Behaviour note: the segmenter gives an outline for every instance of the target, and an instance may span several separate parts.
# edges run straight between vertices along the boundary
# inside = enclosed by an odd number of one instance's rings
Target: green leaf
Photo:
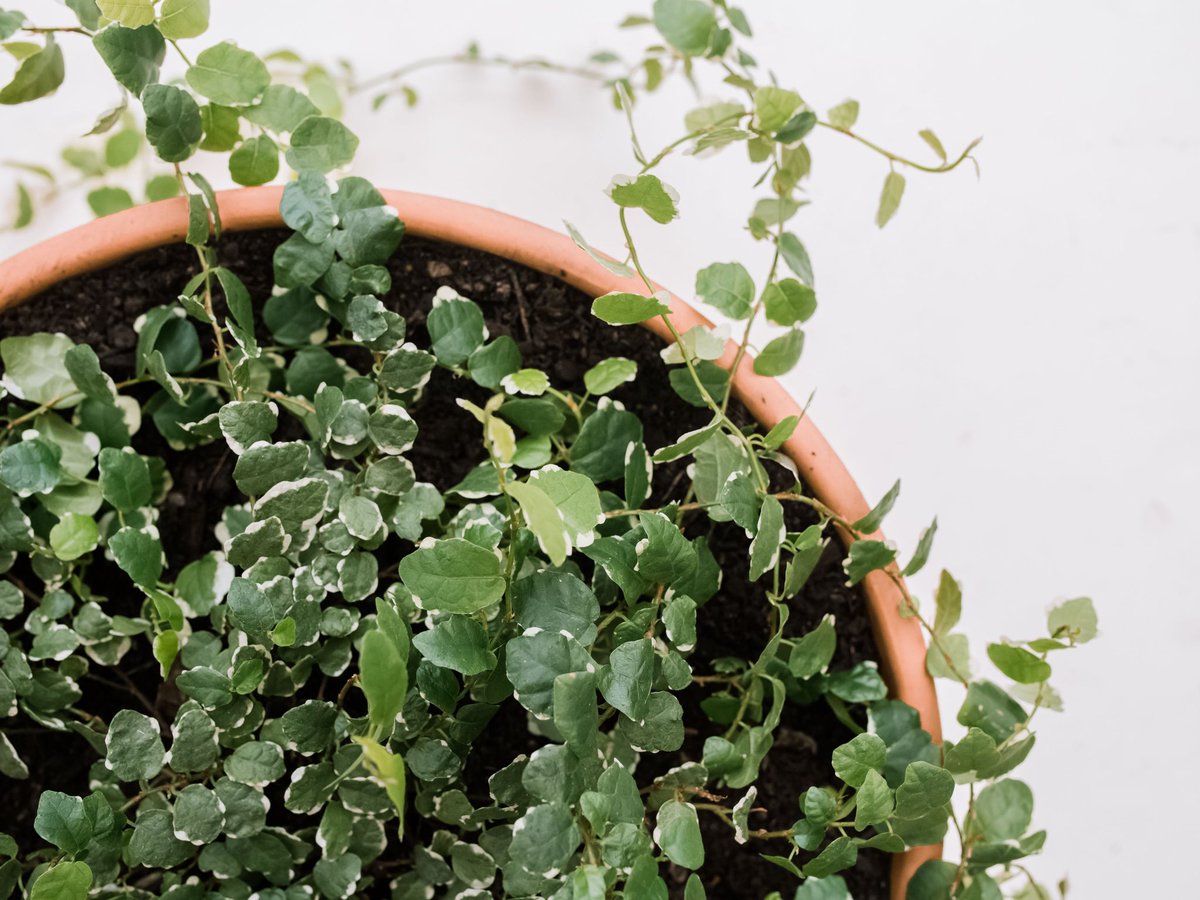
[[[96,0],[96,4],[103,16],[127,26],[134,27],[149,25],[155,21],[154,0]]]
[[[375,206],[370,208],[349,210],[341,214],[341,229],[335,233],[337,250],[346,263],[355,268],[370,265],[385,265],[399,245],[405,232],[405,227],[394,208],[387,206]]]
[[[794,234],[787,232],[781,236],[778,242],[780,253],[785,263],[803,284],[810,287],[814,286],[813,270],[809,256],[805,247]]]
[[[782,144],[793,144],[804,139],[818,124],[817,116],[811,110],[803,110],[790,118],[776,133],[775,140]]]
[[[837,838],[824,848],[817,857],[803,866],[803,874],[807,877],[825,878],[839,871],[852,867],[857,860],[858,848],[853,839],[847,836],[842,836]]]
[[[403,645],[380,629],[367,631],[362,640],[359,659],[360,685],[367,699],[370,723],[383,735],[390,736],[397,717],[404,706],[408,689],[407,646]]]
[[[32,196],[24,183],[18,182],[16,186],[17,194],[17,210],[16,215],[12,222],[12,228],[19,231],[32,223],[35,214]]]
[[[353,159],[360,140],[347,127],[337,120],[323,116],[309,116],[296,126],[292,133],[290,146],[286,156],[288,163],[298,172],[309,171],[326,172],[349,164]]]
[[[658,811],[653,837],[671,862],[686,869],[698,869],[704,864],[705,852],[696,809],[693,804],[672,799],[663,804]]]
[[[826,614],[818,625],[793,644],[787,665],[793,676],[799,679],[809,678],[825,670],[831,661],[836,648],[836,630],[832,614]]]
[[[659,316],[669,315],[671,311],[665,300],[658,295],[651,297],[625,292],[612,292],[594,300],[591,310],[593,315],[610,325],[624,325],[635,324]]]
[[[916,761],[909,764],[905,771],[904,780],[896,790],[896,815],[902,819],[915,820],[940,811],[949,803],[953,795],[955,784],[953,776],[946,770],[936,765],[922,761]]]
[[[291,132],[303,121],[311,116],[318,116],[321,110],[304,94],[291,86],[276,84],[272,84],[265,90],[258,104],[241,110],[242,116],[249,122],[276,133]]]
[[[76,513],[65,513],[51,530],[49,536],[50,545],[58,559],[71,561],[95,549],[99,541],[99,532],[95,521],[89,516]]]
[[[260,497],[276,485],[300,478],[305,472],[309,459],[309,449],[307,444],[296,441],[276,444],[258,443],[248,448],[238,459],[234,467],[233,476],[239,490],[249,497]]]
[[[302,754],[309,755],[322,752],[339,736],[339,721],[343,715],[334,704],[327,701],[311,700],[289,709],[283,715],[280,720],[285,737],[295,747],[288,747]],[[218,791],[223,783],[218,782]]]
[[[764,309],[767,319],[779,325],[791,326],[807,321],[814,313],[817,305],[815,293],[810,287],[793,278],[786,278],[780,281],[769,284],[763,293]]]
[[[147,202],[155,202],[173,198],[179,194],[180,188],[177,179],[172,175],[160,175],[152,178],[147,182],[145,190]]]
[[[782,505],[773,495],[767,495],[763,500],[757,524],[756,533],[750,548],[749,579],[755,581],[768,571],[773,570],[778,562],[781,545],[787,534]]]
[[[399,817],[398,836],[403,839],[406,791],[406,775],[403,757],[393,753],[385,747],[368,737],[355,736],[353,739],[363,748],[364,760],[370,774],[382,784]],[[337,896],[345,896],[344,891]]]
[[[149,505],[152,497],[152,487],[150,473],[146,460],[129,447],[121,449],[103,448],[99,455],[99,484],[104,499],[120,512],[129,512]]]
[[[531,397],[539,397],[550,388],[550,377],[538,368],[520,368],[522,369],[500,379],[500,385],[509,394],[525,394]]]
[[[219,837],[225,824],[224,810],[216,793],[203,785],[199,784],[189,784],[176,794],[172,812],[172,831],[176,837],[194,844],[201,845],[213,842]]]
[[[13,396],[37,405],[53,404],[57,406],[70,405],[70,400],[64,401],[75,393],[75,385],[67,370],[66,359],[74,344],[63,334],[39,333],[34,335],[11,337],[0,340],[0,359],[3,363],[3,385]]]
[[[1089,642],[1098,635],[1098,618],[1092,602],[1089,598],[1081,597],[1068,600],[1052,608],[1048,615],[1048,628],[1051,636],[1057,639],[1068,639],[1077,644]]]
[[[720,507],[709,508],[709,515],[716,521],[725,521],[733,516],[734,510],[724,505],[723,499],[731,501],[743,499],[747,500],[742,523],[744,529],[751,530],[756,526],[759,508],[758,492],[752,479],[750,462],[743,447],[723,432],[714,436],[694,451],[695,464],[692,479],[697,501],[708,504],[721,503]]]
[[[244,140],[232,153],[229,160],[229,169],[234,182],[240,185],[249,186],[265,184],[273,180],[279,172],[279,148],[268,135],[261,135]]]
[[[639,520],[646,536],[638,546],[637,571],[642,577],[653,583],[668,585],[685,580],[694,574],[698,565],[698,561],[695,549],[672,521],[660,512],[640,514]]]
[[[126,851],[130,865],[157,868],[173,868],[194,854],[194,847],[174,837],[171,814],[167,809],[143,807],[139,812]]]
[[[665,225],[678,216],[678,194],[654,175],[644,174],[633,178],[629,176],[615,176],[606,191],[613,201],[623,208],[635,208],[644,210],[653,220]]]
[[[557,509],[566,530],[569,548],[586,546],[592,542],[596,527],[605,521],[599,493],[591,479],[581,473],[563,471],[555,466],[548,466],[531,475],[529,482],[544,492]]]
[[[152,26],[130,28],[119,25],[112,25],[98,32],[93,38],[94,47],[119,83],[136,96],[140,96],[147,86],[159,80],[161,66],[165,58],[166,46],[163,36],[158,29]]]
[[[751,218],[751,227],[757,229],[759,223],[769,228],[777,228],[792,218],[795,214],[804,204],[799,201],[786,197],[768,197],[756,202]]]
[[[722,432],[724,423],[723,416],[715,415],[708,425],[683,434],[672,444],[655,451],[652,458],[655,463],[671,462],[693,453],[708,442],[715,436]]]
[[[283,751],[278,744],[268,741],[251,740],[239,745],[224,761],[225,775],[232,780],[255,787],[260,788],[282,777],[285,771]]]
[[[186,76],[187,83],[196,91],[216,103],[225,106],[247,105],[255,101],[265,90],[270,83],[271,77],[266,65],[255,54],[241,49],[231,42],[224,41],[201,52],[187,71]]]
[[[990,643],[987,649],[987,654],[995,666],[1004,674],[1019,684],[1037,684],[1048,680],[1051,675],[1051,667],[1049,663],[1024,648],[1004,643]]]
[[[810,877],[798,888],[794,900],[852,900],[846,882],[842,877],[834,875],[822,878]]]
[[[693,56],[703,55],[708,49],[717,26],[715,14],[711,5],[701,0],[656,0],[653,7],[653,21],[655,26],[669,44],[682,53]]]
[[[935,596],[936,610],[933,628],[934,633],[938,635],[948,634],[960,620],[962,598],[961,587],[948,571],[943,570],[940,575],[938,588]]]
[[[471,355],[486,340],[486,329],[482,312],[477,304],[460,296],[453,289],[442,287],[435,296],[434,304],[427,317],[427,326],[431,343],[430,349],[442,364],[449,366],[461,366]]]
[[[493,391],[498,390],[504,377],[513,373],[520,369],[522,360],[519,348],[514,340],[506,335],[501,335],[489,343],[474,350],[466,362],[472,379],[478,384]]]
[[[1017,840],[1025,834],[1031,823],[1034,801],[1032,792],[1026,784],[1017,780],[1005,779],[984,787],[977,797],[974,808],[975,823],[988,841]]]
[[[869,769],[856,795],[855,827],[860,830],[872,825],[884,822],[893,812],[893,799],[892,792],[883,776],[876,769]]]
[[[30,900],[86,900],[93,882],[93,874],[87,863],[75,861],[62,861],[44,870],[33,884],[29,894]]]
[[[571,448],[571,470],[587,477],[596,483],[624,477],[624,459],[629,445],[642,442],[643,430],[640,420],[633,414],[612,403],[602,400],[599,409],[585,420],[584,425]],[[511,403],[506,403],[504,409],[510,408]]]
[[[755,292],[755,283],[743,265],[737,263],[715,263],[696,273],[695,292],[702,301],[716,308],[731,318],[739,320],[749,317],[754,304]]]
[[[47,33],[44,46],[22,60],[20,66],[10,82],[0,90],[0,105],[13,105],[32,101],[54,93],[64,80],[65,70],[63,54],[52,35]]]
[[[931,553],[934,539],[937,531],[937,521],[936,516],[930,526],[923,530],[913,555],[901,574],[907,577],[914,575],[923,569]]]
[[[115,390],[112,380],[101,369],[99,360],[95,352],[90,346],[82,344],[70,348],[64,356],[64,365],[76,386],[87,398],[110,407],[115,401]]]
[[[635,721],[642,721],[647,715],[656,659],[652,643],[648,638],[620,644],[611,652],[607,666],[602,670],[598,686],[608,703]]]
[[[495,668],[497,661],[496,655],[489,649],[487,632],[481,623],[470,617],[452,614],[434,625],[430,630],[414,635],[412,641],[424,658],[443,668],[448,668],[467,676],[475,675]]]
[[[93,835],[96,822],[94,810],[89,810],[82,798],[48,789],[39,795],[34,827],[39,836],[68,854],[78,853],[86,849]]]
[[[563,221],[568,233],[577,246],[589,255],[594,261],[615,274],[625,277],[634,277],[635,271],[629,266],[611,259],[593,249],[580,232],[569,222]]]
[[[576,576],[566,572],[548,571],[537,572],[513,583],[514,612],[518,623],[525,629],[534,628],[557,634],[566,633],[585,644],[591,643],[595,635],[594,624],[600,613],[600,605],[593,591]]]
[[[802,104],[800,96],[793,91],[769,85],[756,88],[754,95],[754,107],[756,124],[759,129],[766,132],[776,132],[784,126]]]
[[[855,124],[859,114],[859,102],[854,100],[848,100],[828,110],[827,116],[829,123],[838,129],[851,129]]]
[[[137,585],[147,588],[154,587],[162,573],[163,567],[163,558],[161,545],[158,538],[146,531],[131,527],[124,527],[109,539],[108,545],[118,565]]]
[[[680,702],[669,691],[656,691],[651,693],[645,718],[640,723],[628,718],[622,718],[619,725],[620,731],[631,747],[641,753],[674,752],[682,746],[684,739],[683,711]]]
[[[5,40],[11,37],[19,31],[26,20],[24,14],[14,11],[0,10],[0,41]]]
[[[924,129],[918,132],[919,136],[923,139],[937,155],[944,164],[947,160],[947,154],[940,140],[932,130],[928,129]]]
[[[161,771],[165,758],[165,750],[160,736],[158,723],[149,717],[130,709],[121,709],[112,719],[105,739],[106,753],[106,765],[120,781],[134,781],[153,778]]]
[[[850,547],[847,559],[842,563],[850,584],[858,584],[871,572],[887,567],[894,561],[896,554],[895,549],[883,541],[873,540],[856,540]]]
[[[948,633],[939,636],[939,640],[928,648],[926,656],[926,667],[931,677],[951,679],[958,681],[970,674],[970,659],[969,642],[967,636],[959,633]]]
[[[164,37],[173,40],[180,40],[198,37],[206,31],[209,25],[210,7],[210,0],[163,0],[159,16],[158,27]]]
[[[637,374],[637,362],[624,357],[614,357],[600,361],[584,374],[584,385],[589,394],[602,395],[609,393],[621,385],[634,380]]]
[[[526,524],[535,535],[542,550],[556,567],[564,562],[569,552],[569,546],[565,523],[553,501],[536,484],[517,482],[508,486],[507,491],[520,505]]]
[[[313,880],[321,896],[330,900],[336,900],[353,896],[357,893],[356,889],[361,876],[362,860],[351,852],[338,857],[326,857],[317,861],[313,870]]]
[[[193,154],[203,135],[203,128],[199,108],[190,94],[179,88],[168,85],[152,84],[146,87],[142,95],[142,101],[146,116],[146,136],[162,160],[172,163],[181,162]]]
[[[338,220],[329,185],[324,175],[318,172],[303,172],[285,186],[280,209],[285,223],[311,244],[321,244],[331,235]]]
[[[523,706],[539,718],[549,718],[553,711],[553,689],[556,677],[571,672],[586,671],[595,666],[590,657],[578,642],[561,634],[544,631],[517,636],[508,642],[506,656],[506,674],[514,689],[514,696]]]
[[[134,204],[133,199],[126,189],[114,187],[100,187],[89,192],[86,199],[90,208],[97,217],[105,216],[131,208]]]
[[[553,716],[555,727],[576,753],[597,744],[599,721],[596,699],[596,679],[594,674],[589,672],[569,672],[555,677],[553,687]]]
[[[400,561],[399,569],[400,577],[423,609],[440,612],[472,614],[491,605],[500,599],[505,589],[505,580],[501,575],[500,561],[492,552],[461,538],[451,538],[420,547]]]
[[[860,788],[866,781],[869,771],[881,772],[885,764],[887,747],[884,741],[877,735],[866,733],[858,735],[849,742],[840,746],[833,751],[833,767],[836,775],[851,787]]]
[[[768,376],[777,376],[785,374],[794,368],[800,357],[804,346],[804,332],[798,329],[792,329],[771,340],[754,360],[754,371],[758,374]]]
[[[999,744],[1004,742],[1015,732],[1016,728],[1027,720],[1027,715],[1023,708],[1000,687],[988,681],[976,681],[969,685],[966,696],[957,716],[959,723],[967,727],[976,727],[988,734]]]
[[[884,699],[888,692],[887,687],[879,673],[877,665],[874,661],[868,660],[857,663],[850,669],[833,673],[826,677],[826,687],[828,692],[848,702],[870,702]]]
[[[958,865],[941,859],[932,859],[923,863],[917,871],[909,885],[906,900],[949,900],[953,887],[958,879]]]
[[[865,516],[853,523],[854,530],[863,534],[871,534],[878,530],[886,516],[894,506],[900,491],[900,483],[898,479],[873,509]]]
[[[0,483],[19,496],[48,493],[64,478],[65,472],[60,464],[62,449],[39,438],[35,438],[10,445],[0,451]]]
[[[890,171],[886,177],[880,199],[875,221],[878,227],[882,228],[888,223],[898,210],[903,195],[906,182],[904,176],[895,171]]]
[[[581,836],[570,809],[562,803],[549,803],[530,808],[514,825],[508,855],[529,872],[542,873],[552,870],[561,871],[580,844]]]

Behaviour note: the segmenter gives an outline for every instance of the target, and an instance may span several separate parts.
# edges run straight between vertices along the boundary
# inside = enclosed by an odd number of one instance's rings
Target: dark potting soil
[[[582,392],[582,375],[597,360],[618,354],[638,361],[638,378],[613,394],[644,421],[647,447],[660,447],[709,420],[706,412],[689,406],[671,391],[657,338],[641,328],[611,328],[590,315],[590,299],[554,278],[479,251],[410,236],[390,264],[394,284],[384,303],[406,316],[413,340],[424,340],[424,319],[437,288],[447,284],[482,307],[492,337],[507,333],[518,342],[526,365],[546,370],[555,384]],[[172,303],[197,266],[192,248],[176,246],[149,251],[111,268],[62,282],[32,302],[0,315],[0,337],[55,330],[94,347],[106,371],[118,379],[133,375],[136,317],[152,306]],[[165,457],[174,484],[158,521],[172,570],[218,546],[212,530],[225,506],[242,500],[231,479],[234,457],[222,442],[183,452],[171,451],[147,422],[134,440],[139,452]],[[757,805],[770,811],[751,817],[752,828],[784,829],[799,817],[797,798],[809,785],[834,784],[830,752],[852,735],[823,702],[807,706],[788,705],[759,779]],[[724,571],[722,589],[699,613],[697,649],[689,661],[698,674],[706,674],[717,657],[755,658],[769,637],[765,598],[763,588],[747,581],[746,536],[733,525],[710,530],[710,544]],[[49,732],[23,723],[9,734],[32,771],[29,781],[0,778],[3,827],[26,849],[37,845],[31,822],[41,790],[86,791],[87,768],[96,758],[80,738]],[[438,369],[413,414],[421,431],[410,456],[418,477],[444,489],[458,482],[477,461],[477,424],[455,404],[455,396],[487,396],[481,389]],[[838,641],[833,670],[878,657],[861,592],[844,584],[841,547],[832,543],[800,596],[792,601],[787,633],[798,636],[814,627],[827,612],[836,615]],[[761,898],[775,889],[790,898],[796,879],[759,857],[759,851],[786,853],[786,845],[735,845],[726,825],[712,816],[701,816],[708,858],[700,872],[711,898]],[[180,698],[171,685],[164,685],[146,647],[128,654],[119,672],[98,671],[111,685],[84,679],[84,707],[106,718],[141,692],[169,723]],[[472,794],[486,793],[486,775],[541,743],[527,731],[525,712],[513,700],[503,705],[474,749]],[[219,243],[220,262],[240,274],[257,304],[266,300],[272,288],[271,252],[287,233],[268,231],[227,235]],[[642,778],[699,757],[705,737],[717,731],[698,709],[704,690],[694,686],[682,693],[687,729],[684,747],[676,754],[643,762]],[[888,856],[864,850],[855,868],[843,874],[856,900],[880,900],[888,896]],[[111,572],[110,611],[136,613],[141,603],[119,573]],[[654,502],[679,498],[681,465],[656,469]],[[809,509],[788,503],[789,528],[797,529],[816,521]],[[403,844],[377,873],[395,875],[409,854]],[[681,898],[686,872],[671,872],[672,895]],[[93,566],[92,576],[107,583],[102,562]],[[732,402],[731,413],[748,421],[746,411]]]

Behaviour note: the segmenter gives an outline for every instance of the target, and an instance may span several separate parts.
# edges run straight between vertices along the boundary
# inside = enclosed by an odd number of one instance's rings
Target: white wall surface
[[[1039,746],[1023,775],[1036,788],[1036,823],[1051,830],[1046,852],[1032,867],[1049,881],[1069,871],[1075,898],[1185,897],[1200,793],[1190,757],[1198,738],[1200,617],[1194,577],[1200,502],[1200,356],[1195,345],[1200,322],[1200,5],[1190,0],[808,0],[747,0],[757,55],[820,110],[851,96],[863,103],[858,130],[897,150],[922,153],[916,130],[933,126],[950,149],[980,134],[981,180],[968,170],[941,177],[912,175],[901,211],[882,233],[871,222],[885,164],[836,134],[816,134],[811,199],[794,223],[813,256],[821,304],[800,366],[786,381],[798,398],[817,390],[811,413],[872,498],[902,475],[905,490],[886,530],[907,549],[935,512],[941,524],[932,567],[913,586],[928,597],[938,566],[948,566],[966,585],[965,627],[979,658],[989,638],[1037,634],[1051,601],[1089,593],[1100,609],[1103,638],[1059,662],[1056,679],[1068,711],[1039,718]],[[553,76],[439,69],[413,79],[423,95],[418,109],[353,107],[348,120],[364,139],[357,170],[383,185],[467,199],[556,227],[566,217],[601,247],[620,249],[611,205],[600,193],[612,174],[633,168],[622,123],[594,87]],[[214,0],[213,40],[230,35],[259,52],[289,44],[311,55],[349,56],[364,75],[480,40],[485,50],[575,61],[602,47],[633,49],[645,34],[615,32],[627,4],[526,0],[431,3]],[[683,221],[668,229],[639,225],[644,257],[654,276],[685,294],[702,265],[736,258],[761,265],[762,251],[740,229],[749,208],[748,170],[734,153],[711,160],[675,162],[663,174],[682,194]],[[51,159],[65,140],[84,131],[116,95],[100,66],[68,36],[70,93],[29,107],[0,110],[0,158]],[[654,147],[676,136],[689,96],[678,88],[641,108],[642,142]],[[80,200],[66,199],[25,232],[0,236],[0,258],[88,217]],[[49,0],[12,0],[40,23],[65,23],[70,13]],[[944,714],[951,721],[960,696],[944,688]]]

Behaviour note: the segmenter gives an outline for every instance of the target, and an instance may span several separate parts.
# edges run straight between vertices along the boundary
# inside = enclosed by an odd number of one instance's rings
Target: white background
[[[1084,593],[1096,598],[1103,638],[1061,661],[1056,678],[1068,711],[1039,719],[1039,747],[1024,772],[1039,798],[1035,821],[1052,833],[1035,871],[1051,880],[1068,871],[1076,898],[1184,896],[1199,798],[1193,764],[1200,682],[1193,665],[1200,629],[1194,574],[1200,477],[1197,409],[1200,245],[1200,5],[1188,0],[912,0],[905,4],[859,0],[747,1],[758,57],[820,110],[853,96],[863,104],[858,130],[895,149],[922,154],[916,130],[933,126],[951,150],[981,134],[981,180],[965,169],[948,176],[912,175],[900,214],[882,233],[871,222],[886,164],[866,150],[828,132],[813,137],[812,203],[794,223],[814,258],[821,304],[801,365],[786,381],[800,399],[816,388],[813,416],[872,499],[903,475],[904,494],[886,529],[906,549],[935,512],[941,524],[933,565],[913,586],[927,597],[938,566],[948,566],[966,585],[965,627],[979,658],[988,639],[1036,635],[1049,602]],[[620,249],[611,206],[600,192],[612,174],[632,169],[623,123],[594,87],[562,78],[484,70],[436,70],[413,79],[423,98],[416,110],[351,108],[348,119],[364,139],[357,170],[383,185],[465,199],[557,227],[567,217],[599,246]],[[349,56],[364,75],[480,40],[485,50],[575,61],[600,48],[636,49],[647,33],[616,32],[625,2],[344,2],[216,0],[212,40],[232,35],[259,52],[290,44],[310,55]],[[646,262],[655,276],[686,295],[697,267],[734,258],[762,267],[762,251],[740,230],[752,198],[747,167],[732,153],[709,160],[675,162],[663,174],[682,194],[683,221],[669,229],[640,225]],[[67,34],[70,93],[30,107],[0,110],[0,158],[47,160],[115,97],[84,46]],[[657,147],[676,136],[691,97],[676,88],[638,112],[644,145]],[[87,217],[79,201],[63,201],[28,232],[0,236],[1,257]],[[39,24],[65,23],[70,13],[48,0],[18,3]],[[946,687],[942,705],[951,722],[960,697]]]

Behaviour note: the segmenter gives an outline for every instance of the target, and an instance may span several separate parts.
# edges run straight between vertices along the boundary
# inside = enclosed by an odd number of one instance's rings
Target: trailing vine
[[[685,897],[704,897],[701,815],[714,817],[796,879],[798,899],[849,897],[842,877],[864,847],[894,854],[958,835],[960,858],[926,862],[908,888],[911,899],[1050,896],[1019,861],[1043,848],[1029,787],[1009,775],[1034,749],[1033,716],[1058,706],[1050,659],[1096,636],[1096,613],[1083,597],[1053,607],[1039,636],[987,645],[987,659],[1012,685],[976,677],[960,623],[962,588],[943,571],[929,616],[904,584],[931,559],[936,519],[906,561],[877,532],[899,496],[899,482],[864,517],[852,522],[808,494],[782,448],[800,422],[793,415],[762,433],[733,418],[731,372],[783,375],[797,363],[817,303],[812,263],[795,229],[816,128],[837,132],[888,162],[875,221],[882,227],[896,214],[907,183],[901,170],[949,173],[973,158],[974,142],[952,157],[930,130],[920,133],[936,159],[920,163],[862,137],[853,100],[818,115],[797,91],[778,85],[745,48],[752,29],[744,12],[719,0],[661,0],[624,26],[655,31],[647,52],[633,63],[602,53],[583,66],[467,54],[423,60],[365,81],[285,53],[263,58],[228,41],[184,50],[207,30],[208,0],[69,0],[79,24],[49,27],[0,10],[0,42],[21,62],[0,103],[30,102],[57,90],[66,76],[60,37],[89,37],[126,97],[95,126],[105,145],[66,154],[87,183],[152,151],[162,172],[146,184],[147,199],[184,194],[198,271],[173,303],[151,309],[140,322],[133,374],[113,378],[90,346],[50,333],[0,340],[6,392],[0,454],[0,774],[18,781],[30,772],[7,731],[30,727],[83,738],[93,757],[87,795],[42,791],[32,847],[0,833],[0,896],[341,897],[666,897],[665,866],[689,871]],[[710,422],[662,447],[647,447],[643,423],[619,401],[637,388],[638,364],[621,356],[596,361],[577,389],[526,363],[512,337],[490,337],[480,305],[443,286],[418,330],[385,304],[405,224],[371,183],[348,173],[360,139],[337,117],[345,94],[416,97],[410,77],[445,63],[533,69],[589,79],[611,91],[629,126],[635,169],[608,184],[626,256],[611,260],[569,228],[581,251],[645,288],[595,297],[592,314],[614,327],[660,319],[674,340],[662,355],[679,401],[706,410]],[[832,672],[837,627],[831,616],[803,635],[786,629],[793,605],[829,542],[842,537],[849,584],[881,572],[929,637],[928,672],[965,688],[958,739],[938,746],[870,663]],[[703,325],[682,332],[638,252],[637,231],[671,225],[682,201],[661,176],[669,161],[741,147],[760,172],[746,230],[772,250],[759,282],[738,262],[712,262],[696,274],[695,295],[740,329],[734,343]],[[243,498],[223,511],[211,552],[169,572],[157,520],[172,479],[165,459],[140,452],[139,432],[153,428],[178,453],[221,442],[237,457],[232,477]],[[221,213],[211,184],[184,166],[200,151],[226,154],[236,184],[267,184],[286,170],[281,213],[291,235],[274,250],[274,295],[257,298],[220,258]],[[787,704],[826,702],[854,736],[832,752],[836,783],[807,788],[790,828],[765,829],[756,784]],[[750,580],[762,584],[770,636],[756,656],[693,668],[698,618],[722,586],[709,530],[730,523],[744,531]],[[408,458],[421,433],[414,414],[434,374],[447,380],[479,435],[471,474],[446,492],[423,480]],[[717,72],[729,97],[687,112],[682,135],[651,156],[641,149],[635,100],[671,77],[699,78]],[[472,747],[505,703],[522,707],[540,747],[489,775],[487,798],[467,794]],[[681,691],[704,689],[703,755],[650,780],[638,777],[639,759],[680,751],[685,727]],[[185,700],[168,716],[122,666],[143,650]],[[120,693],[130,704],[109,717],[88,710],[91,682]],[[98,214],[133,204],[130,192],[108,185],[88,195]],[[122,593],[101,597],[91,578],[102,560],[123,572]],[[168,48],[188,66],[182,84],[159,80]],[[654,474],[687,464],[684,488],[663,491]],[[791,531],[787,508],[813,509],[817,524]],[[20,226],[33,217],[33,194],[21,187]]]

